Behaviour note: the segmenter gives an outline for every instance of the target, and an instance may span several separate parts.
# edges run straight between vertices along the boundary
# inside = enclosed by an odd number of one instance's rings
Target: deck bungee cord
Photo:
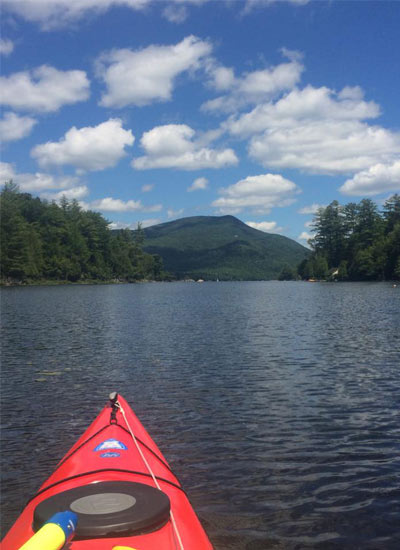
[[[121,412],[128,429],[136,447],[149,473],[150,474],[157,489],[161,491],[161,488],[155,475],[145,456],[129,423],[125,414],[125,412],[118,400],[118,395],[115,398],[115,405]],[[180,550],[185,550],[182,541],[179,531],[172,509],[170,511],[171,522],[176,539],[178,544],[177,548]],[[112,401],[113,394],[110,394],[110,400]]]

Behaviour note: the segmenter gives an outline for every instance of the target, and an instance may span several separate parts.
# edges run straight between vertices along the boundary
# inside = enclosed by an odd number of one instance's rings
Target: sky
[[[189,216],[231,214],[258,230],[283,234],[304,244],[312,235],[310,226],[317,208],[337,199],[342,204],[370,198],[380,205],[400,188],[400,1],[221,0],[2,0],[0,52],[1,64],[0,90],[1,184],[12,178],[23,191],[50,201],[65,197],[78,199],[83,208],[101,212],[113,228],[147,226]]]

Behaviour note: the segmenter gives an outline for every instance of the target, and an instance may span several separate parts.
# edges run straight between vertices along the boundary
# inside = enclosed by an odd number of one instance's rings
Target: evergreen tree
[[[339,265],[337,279],[343,281],[344,281],[348,280],[348,273],[347,266],[347,262],[346,260],[342,260]]]
[[[400,223],[400,195],[396,193],[395,195],[394,195],[385,202],[383,209],[383,216],[386,222],[386,226],[385,229],[386,233],[390,233],[396,225]]]
[[[364,199],[360,202],[357,214],[356,223],[353,233],[356,243],[358,249],[364,249],[372,245],[383,233],[384,224],[382,219],[378,212],[377,205],[369,199]]]
[[[314,258],[313,264],[313,268],[314,276],[318,279],[325,279],[327,278],[329,269],[327,259],[322,255],[316,255]]]
[[[342,213],[338,201],[333,201],[328,207],[319,209],[314,220],[313,229],[316,234],[313,241],[313,245],[317,254],[322,250],[327,259],[329,265],[338,266],[343,248],[344,244],[344,226]]]
[[[396,280],[400,280],[400,257],[399,257],[396,263],[394,271],[394,277]]]
[[[378,210],[377,205],[369,199],[362,199],[359,204],[350,203],[342,207],[334,200],[328,207],[319,209],[314,219],[313,230],[315,234],[310,243],[313,249],[313,253],[311,257],[300,265],[298,269],[300,275],[305,279],[310,278],[312,272],[316,278],[323,278],[325,273],[339,268],[337,279],[342,280],[379,280],[395,278],[400,255],[400,196],[396,194],[385,202],[382,215]],[[325,258],[328,269],[323,264],[321,258]]]
[[[10,278],[20,279],[37,273],[40,267],[40,249],[36,250],[35,245],[37,238],[35,230],[31,231],[29,225],[25,219],[21,212],[21,198],[18,192],[18,188],[11,180],[5,184],[0,197],[0,219],[1,249],[1,274],[2,278],[12,277]]]
[[[394,224],[392,230],[386,235],[385,242],[385,246],[386,260],[384,268],[384,274],[386,279],[399,278],[396,270],[398,265],[400,261],[400,221]]]
[[[278,280],[283,281],[287,281],[296,280],[297,276],[296,272],[287,264],[285,264],[280,273],[278,277]]]
[[[0,194],[1,266],[1,280],[32,281],[43,279],[62,281],[107,280],[114,278],[126,281],[160,278],[166,275],[163,270],[161,258],[144,253],[142,248],[144,236],[140,224],[134,235],[128,229],[115,233],[109,230],[109,222],[98,213],[87,211],[83,211],[76,200],[69,201],[64,195],[59,203],[42,201],[26,193],[20,193],[18,187],[11,181],[6,183]]]

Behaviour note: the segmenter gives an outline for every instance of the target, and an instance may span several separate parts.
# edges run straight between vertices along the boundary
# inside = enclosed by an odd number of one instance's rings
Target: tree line
[[[395,194],[384,203],[382,212],[378,211],[378,207],[371,199],[364,199],[357,203],[351,202],[343,206],[335,200],[325,208],[320,208],[313,220],[312,229],[314,233],[313,238],[308,241],[313,253],[298,266],[298,275],[303,279],[330,279],[359,281],[366,280],[389,280],[400,279],[400,194]]]
[[[143,252],[144,233],[140,226],[133,232],[129,229],[114,231],[109,230],[109,222],[99,213],[91,211],[84,211],[76,200],[61,199],[60,204],[49,202],[20,191],[17,185],[10,181],[5,183],[0,195],[0,231],[1,279],[2,283],[52,281],[80,282],[89,281],[108,281],[115,280],[131,282],[145,279],[150,280],[161,280],[167,277],[160,256]]]

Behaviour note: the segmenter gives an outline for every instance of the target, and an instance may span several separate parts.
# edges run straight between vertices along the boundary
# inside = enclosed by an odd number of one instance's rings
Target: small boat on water
[[[81,437],[58,464],[55,470],[30,500],[21,514],[4,539],[1,545],[2,550],[58,550],[62,549],[75,550],[212,550],[212,546],[181,485],[158,448],[132,410],[123,398],[114,392],[110,397],[110,401]]]

